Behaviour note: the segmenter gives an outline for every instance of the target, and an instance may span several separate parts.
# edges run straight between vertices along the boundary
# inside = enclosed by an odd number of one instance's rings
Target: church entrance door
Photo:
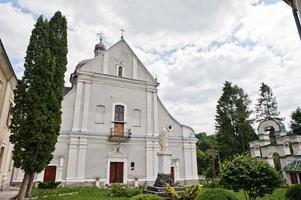
[[[109,182],[112,183],[123,183],[123,173],[124,163],[122,162],[110,162],[110,178]]]
[[[42,181],[47,182],[55,182],[56,172],[56,166],[46,166],[45,170],[44,171],[44,180]]]

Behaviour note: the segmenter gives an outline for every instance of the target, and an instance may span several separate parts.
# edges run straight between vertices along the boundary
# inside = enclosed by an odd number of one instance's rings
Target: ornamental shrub
[[[57,182],[51,181],[53,182],[38,182],[38,188],[41,189],[54,189],[58,187],[61,183],[62,182]]]
[[[149,194],[140,194],[138,195],[133,197],[129,200],[162,200],[161,197],[157,196],[159,195]]]
[[[205,189],[200,192],[195,199],[196,200],[238,200],[235,196],[234,194],[227,190],[220,188],[212,188],[208,189]]]
[[[301,186],[299,183],[298,185],[294,185],[289,188],[286,193],[286,199],[289,200],[301,200]]]
[[[206,188],[220,188],[220,178],[213,178],[211,179],[207,179],[202,182],[203,187]]]
[[[142,193],[143,189],[144,188],[136,187],[131,187],[125,186],[121,184],[112,184],[109,188],[113,196],[122,197],[133,197],[137,195]]]

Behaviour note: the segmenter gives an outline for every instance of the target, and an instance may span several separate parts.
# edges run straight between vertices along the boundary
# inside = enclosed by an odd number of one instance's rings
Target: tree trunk
[[[24,175],[21,187],[17,196],[16,197],[17,200],[24,200],[25,198],[25,196],[29,180],[30,176],[31,175],[27,172],[25,172]]]
[[[243,190],[244,192],[245,199],[248,200],[247,195],[245,190]]]
[[[26,195],[24,196],[28,197],[32,196],[31,195],[32,188],[34,183],[33,181],[34,179],[35,173],[30,173],[30,176],[28,184],[26,191]]]

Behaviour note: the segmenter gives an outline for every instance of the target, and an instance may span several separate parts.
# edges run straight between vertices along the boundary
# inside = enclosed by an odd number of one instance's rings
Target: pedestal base
[[[165,187],[167,183],[171,185],[172,186],[174,186],[174,181],[171,174],[158,174],[155,182],[154,187]]]

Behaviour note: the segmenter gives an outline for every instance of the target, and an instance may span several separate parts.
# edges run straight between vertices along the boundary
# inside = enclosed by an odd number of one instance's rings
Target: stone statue
[[[168,132],[164,126],[163,126],[159,135],[158,141],[160,146],[161,153],[167,153],[168,143],[168,138],[167,140],[168,134]]]

